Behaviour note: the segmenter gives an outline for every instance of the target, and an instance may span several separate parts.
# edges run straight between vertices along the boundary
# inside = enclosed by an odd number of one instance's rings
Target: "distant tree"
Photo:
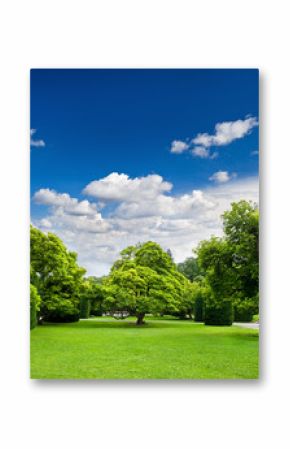
[[[178,271],[179,271],[191,281],[197,280],[201,280],[203,275],[203,273],[198,264],[197,259],[197,258],[190,257],[186,259],[185,258],[184,262],[178,263],[177,266]]]
[[[104,298],[104,288],[102,284],[105,278],[106,277],[99,278],[91,276],[86,278],[82,284],[81,288],[80,305],[80,318],[88,318],[90,315],[101,316],[103,311],[102,303]]]

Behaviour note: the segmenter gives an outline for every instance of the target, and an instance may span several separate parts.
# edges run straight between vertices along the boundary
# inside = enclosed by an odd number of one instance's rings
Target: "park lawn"
[[[44,324],[31,331],[31,378],[36,379],[258,379],[258,348],[258,331],[234,326],[227,327],[207,326],[189,321],[154,319],[146,318],[146,325],[136,327],[132,319],[118,321],[111,318],[93,318],[75,323],[63,324]]]

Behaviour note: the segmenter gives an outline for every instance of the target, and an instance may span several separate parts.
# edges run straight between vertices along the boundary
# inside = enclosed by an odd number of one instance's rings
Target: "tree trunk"
[[[146,313],[141,313],[137,315],[137,318],[136,325],[141,325],[145,324],[144,320],[145,314]]]

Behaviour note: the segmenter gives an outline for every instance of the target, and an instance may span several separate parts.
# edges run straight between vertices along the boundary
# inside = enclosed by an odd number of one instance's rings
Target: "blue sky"
[[[256,201],[258,193],[258,70],[251,70],[55,70],[33,69],[31,73],[31,208],[32,222],[43,230],[56,232],[70,248],[79,251],[79,260],[88,270],[88,274],[104,274],[120,250],[128,243],[149,238],[172,249],[177,261],[191,255],[191,249],[200,239],[221,231],[219,216],[223,208],[227,208],[231,200],[239,200],[239,195]],[[193,195],[192,191],[201,192],[202,200]]]

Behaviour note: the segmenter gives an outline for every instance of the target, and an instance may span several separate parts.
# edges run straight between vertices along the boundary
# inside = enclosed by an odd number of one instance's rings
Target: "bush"
[[[36,327],[37,323],[37,312],[39,311],[40,307],[41,299],[35,286],[31,284],[30,285],[30,329],[32,329]]]
[[[252,310],[248,308],[243,306],[243,304],[239,304],[234,307],[234,321],[239,322],[251,322],[253,318],[253,314]]]
[[[85,319],[89,318],[90,314],[90,310],[91,306],[90,301],[89,299],[85,297],[81,297],[80,304],[80,318]]]
[[[232,325],[233,321],[233,306],[231,300],[223,300],[219,301],[211,299],[206,301],[205,305],[204,316],[204,321],[206,325]]]
[[[71,322],[78,321],[80,316],[79,309],[79,299],[76,297],[72,298],[66,294],[60,295],[58,292],[54,294],[51,294],[49,299],[47,298],[45,302],[42,303],[41,313],[44,321],[51,322]]]
[[[237,322],[251,322],[253,318],[253,316],[257,311],[257,304],[256,298],[245,298],[234,302],[234,320]]]

